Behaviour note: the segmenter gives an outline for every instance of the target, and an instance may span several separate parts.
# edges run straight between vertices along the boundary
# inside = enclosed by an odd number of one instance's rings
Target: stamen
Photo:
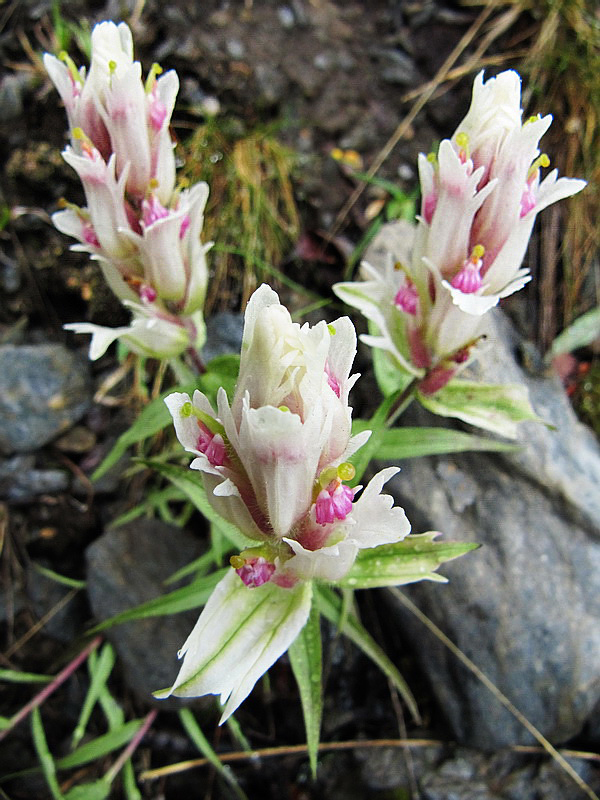
[[[159,220],[169,216],[169,210],[162,205],[155,195],[151,194],[142,201],[142,219],[146,228],[150,226]]]
[[[353,464],[349,462],[343,462],[338,466],[337,470],[337,474],[339,478],[343,481],[349,481],[353,479],[356,474],[356,470]]]
[[[317,523],[323,525],[333,523],[335,519],[342,520],[346,518],[351,512],[355,490],[350,487],[345,485],[337,478],[326,487],[320,491],[315,502],[315,515]]]
[[[150,94],[154,87],[156,82],[156,77],[163,72],[163,68],[156,62],[154,62],[151,67],[146,79],[145,86],[145,90],[147,94]]]
[[[528,183],[535,177],[540,167],[547,168],[550,164],[550,159],[546,153],[543,153],[534,160],[529,169],[526,179]]]
[[[483,266],[482,258],[485,252],[485,248],[479,244],[474,247],[470,258],[465,260],[461,269],[451,282],[451,285],[455,288],[466,294],[470,294],[477,291],[481,288],[482,284],[481,270]]]
[[[394,298],[394,303],[400,310],[413,316],[416,316],[419,308],[419,298],[417,290],[413,282],[406,275],[404,283],[399,289]]]
[[[247,587],[252,588],[258,587],[269,581],[275,570],[275,565],[269,562],[263,557],[244,559],[244,564],[240,567],[236,567],[233,562],[235,558],[237,564],[241,556],[234,557],[229,561],[242,581]]]

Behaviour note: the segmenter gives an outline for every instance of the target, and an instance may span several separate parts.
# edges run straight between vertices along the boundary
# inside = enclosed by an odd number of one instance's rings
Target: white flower
[[[534,117],[521,124],[520,77],[510,70],[484,82],[482,72],[475,79],[471,107],[452,138],[441,142],[437,155],[418,157],[422,194],[421,210],[410,257],[391,252],[389,265],[379,272],[363,264],[364,282],[336,284],[333,289],[344,301],[360,309],[378,327],[378,335],[363,338],[371,345],[388,351],[401,371],[417,377],[429,376],[420,388],[426,392],[439,390],[466,364],[483,329],[482,316],[503,298],[523,287],[530,279],[529,271],[521,266],[537,213],[552,203],[576,193],[585,186],[585,181],[560,177],[553,171],[540,183],[540,169],[549,165],[549,158],[538,151],[539,140],[551,123],[551,117]]]
[[[257,553],[248,555],[254,569],[239,575],[253,582],[256,570],[264,578],[287,585],[311,576],[300,567],[299,553],[324,549],[322,565],[312,571],[315,576],[334,580],[349,569],[360,547],[376,547],[367,518],[374,519],[383,542],[399,541],[409,530],[402,509],[390,509],[391,499],[379,494],[384,481],[391,475],[388,470],[373,479],[357,503],[353,502],[355,491],[347,485],[355,470],[346,460],[369,438],[369,431],[350,438],[351,411],[347,395],[357,376],[349,375],[356,348],[356,335],[348,318],[340,318],[330,325],[301,326],[293,322],[273,291],[264,285],[254,293],[247,307],[239,378],[231,406],[222,388],[218,393],[216,413],[203,393],[196,391],[192,399],[185,393],[174,393],[165,400],[174,420],[177,436],[186,449],[196,456],[190,467],[200,470],[210,503],[247,536],[264,544],[258,555],[277,567],[272,575],[265,572],[263,561],[254,563]],[[316,552],[306,557],[313,563]]]
[[[91,334],[92,338],[90,345],[89,358],[95,360],[101,357],[115,340],[122,339],[132,351],[149,357],[160,358],[169,358],[179,355],[189,347],[197,349],[203,346],[205,339],[205,327],[201,311],[186,318],[173,317],[145,306],[126,300],[122,302],[132,311],[133,318],[129,326],[111,328],[84,322],[67,324],[63,327],[76,333]]]

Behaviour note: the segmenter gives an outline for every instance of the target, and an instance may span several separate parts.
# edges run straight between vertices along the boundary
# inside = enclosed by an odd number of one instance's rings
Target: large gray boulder
[[[481,549],[441,569],[451,582],[447,585],[422,583],[405,589],[418,606],[477,664],[509,699],[554,743],[564,742],[580,731],[600,697],[600,450],[593,434],[577,420],[559,381],[552,374],[528,374],[518,364],[519,337],[500,311],[489,315],[490,347],[471,374],[488,383],[518,382],[527,386],[536,412],[556,429],[537,423],[520,424],[519,451],[499,454],[475,453],[401,461],[402,472],[388,485],[405,508],[415,531],[439,529],[450,539],[481,542]],[[458,741],[485,748],[532,741],[525,729],[457,659],[396,600],[389,596],[396,609],[396,617],[423,668]],[[452,426],[452,420],[433,417],[419,408],[403,423]],[[367,256],[376,262],[377,252]]]

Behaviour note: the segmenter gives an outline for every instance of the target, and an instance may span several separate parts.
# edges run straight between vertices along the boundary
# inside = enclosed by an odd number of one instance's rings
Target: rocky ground
[[[183,529],[145,517],[108,531],[111,520],[143,499],[147,476],[125,480],[126,458],[94,485],[88,478],[140,407],[133,376],[110,355],[90,365],[83,342],[65,335],[62,324],[85,319],[115,325],[123,321],[121,309],[99,282],[97,273],[49,223],[60,197],[82,200],[76,179],[60,157],[66,123],[55,93],[40,70],[37,54],[52,46],[52,5],[44,0],[5,3],[0,16],[0,156],[2,175],[0,194],[0,531],[2,538],[2,668],[54,673],[77,652],[89,625],[160,594],[163,580],[203,551],[203,522],[194,516]],[[596,439],[577,422],[559,381],[525,358],[522,337],[536,338],[532,326],[518,335],[500,314],[495,321],[495,355],[479,372],[485,380],[526,382],[538,412],[559,430],[526,424],[523,450],[503,457],[478,454],[406,462],[396,492],[418,530],[442,529],[453,538],[482,541],[484,548],[445,570],[452,583],[419,587],[410,594],[553,743],[590,751],[600,748],[598,597],[600,456]],[[173,128],[182,144],[209,104],[247,130],[270,123],[299,155],[294,185],[303,233],[318,238],[331,225],[358,182],[331,157],[332,148],[355,151],[367,168],[410,108],[414,90],[431,78],[482,10],[438,0],[355,2],[324,0],[255,3],[179,0],[167,6],[148,0],[134,29],[137,51],[146,69],[154,61],[177,69],[183,83]],[[413,749],[367,748],[323,754],[317,781],[312,783],[305,757],[294,755],[235,765],[234,772],[250,798],[422,798],[426,800],[549,800],[586,797],[556,763],[541,754],[516,752],[512,745],[531,746],[531,736],[391,595],[367,593],[359,599],[362,617],[406,677],[419,702],[423,723],[419,727],[392,697],[380,673],[348,643],[325,629],[328,677],[322,741],[408,737],[428,741]],[[176,653],[194,621],[194,611],[114,628],[108,635],[119,654],[113,688],[129,719],[150,709],[149,692],[173,681]],[[302,743],[304,738],[300,707],[288,661],[284,657],[237,715],[253,748]],[[416,184],[416,155],[453,130],[469,102],[470,77],[430,100],[379,172],[409,193]],[[345,269],[344,258],[369,227],[369,206],[383,199],[377,187],[369,187],[338,233],[335,258],[321,262],[305,247],[290,251],[279,267],[325,294]],[[135,757],[138,770],[198,756],[170,705],[161,711]],[[52,753],[61,754],[76,723],[87,683],[83,673],[44,704],[43,718]],[[140,786],[144,798],[229,797],[231,791],[204,768]],[[37,764],[27,722],[1,744],[0,775]],[[121,4],[70,0],[59,7],[65,21],[120,19]],[[0,785],[0,796],[31,800],[49,796],[38,773]],[[211,346],[235,351],[240,332],[238,316],[220,316],[212,325]],[[192,705],[205,720],[205,732],[220,752],[236,746],[218,727],[210,702]],[[2,715],[11,716],[31,697],[32,687],[1,684]],[[568,762],[599,792],[598,763],[575,757]],[[517,318],[536,324],[536,297],[532,292],[513,309]],[[40,573],[41,566],[87,584],[84,590],[69,589]],[[487,55],[497,57],[519,40],[518,29],[488,47]],[[235,313],[235,295],[222,304]],[[421,415],[411,423],[437,424]],[[368,404],[368,388],[356,400]]]

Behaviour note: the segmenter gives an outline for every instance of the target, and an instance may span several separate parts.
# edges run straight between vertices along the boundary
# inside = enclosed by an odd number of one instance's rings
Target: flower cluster
[[[537,213],[553,203],[582,190],[586,181],[558,177],[555,169],[540,181],[540,171],[549,165],[548,155],[539,153],[538,142],[553,121],[550,115],[533,117],[521,123],[520,78],[515,71],[506,71],[484,82],[482,72],[475,79],[471,107],[452,138],[441,142],[438,153],[418,157],[422,197],[421,210],[408,261],[392,253],[386,271],[379,271],[364,263],[362,267],[363,282],[337,284],[334,289],[340,298],[358,309],[378,327],[379,335],[364,338],[371,345],[388,351],[399,370],[421,379],[420,390],[425,394],[440,390],[470,358],[472,349],[482,332],[482,316],[500,300],[523,287],[531,277],[521,266]]]
[[[349,374],[356,351],[356,335],[351,321],[345,316],[328,325],[323,320],[313,327],[294,323],[275,292],[264,284],[252,295],[246,310],[239,379],[230,405],[224,389],[218,392],[216,412],[202,392],[172,394],[166,399],[180,443],[195,456],[190,466],[200,471],[210,504],[255,544],[231,559],[232,570],[217,587],[219,602],[211,598],[182,652],[187,655],[172,692],[179,696],[221,692],[224,700],[236,689],[226,708],[226,716],[243,700],[231,676],[222,670],[208,673],[198,666],[214,649],[217,629],[226,629],[237,606],[248,608],[261,591],[274,609],[267,628],[272,631],[275,617],[291,604],[295,611],[284,624],[276,646],[268,645],[269,658],[260,660],[260,671],[250,665],[244,698],[260,675],[290,645],[306,621],[310,604],[309,586],[312,579],[336,581],[348,573],[360,549],[399,542],[411,531],[403,509],[394,506],[391,496],[380,493],[384,484],[398,471],[394,466],[378,472],[364,489],[347,485],[356,473],[348,458],[369,439],[370,431],[351,438],[351,412],[347,396],[357,377]]]
[[[134,61],[131,31],[124,23],[103,22],[93,29],[91,63],[88,75],[83,67],[78,70],[67,54],[44,56],[44,64],[66,107],[71,140],[62,156],[75,169],[83,185],[87,203],[85,209],[66,203],[64,209],[52,215],[56,228],[80,241],[73,249],[89,252],[100,264],[109,287],[134,314],[130,327],[111,329],[84,323],[65,326],[76,331],[93,334],[90,357],[98,358],[115,338],[123,337],[134,351],[164,357],[179,354],[189,346],[200,347],[204,339],[203,307],[207,280],[206,249],[200,239],[208,187],[204,182],[182,190],[176,187],[174,150],[169,125],[179,84],[175,71],[163,74],[156,64],[143,84],[140,62]]]

